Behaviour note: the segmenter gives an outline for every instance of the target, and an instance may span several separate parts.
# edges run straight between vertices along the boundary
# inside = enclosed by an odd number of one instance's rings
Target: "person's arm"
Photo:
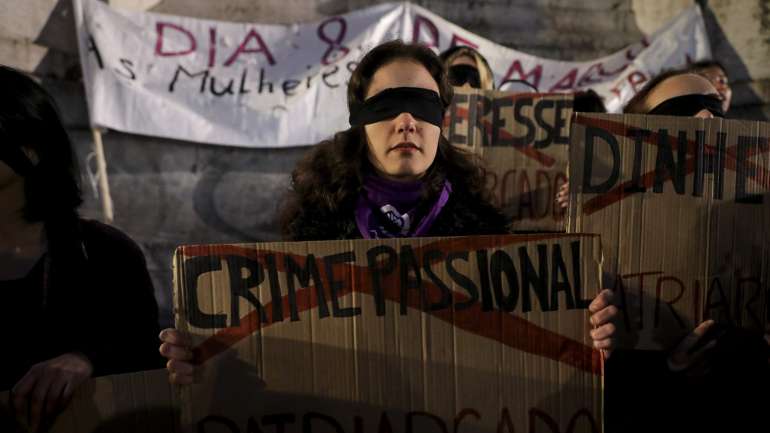
[[[155,296],[155,289],[144,256],[135,244],[136,249],[131,263],[134,270],[130,271],[134,278],[128,278],[123,286],[125,291],[127,304],[123,311],[126,325],[122,330],[127,342],[124,352],[129,363],[121,367],[127,371],[147,370],[159,368],[163,365],[156,348],[157,337],[160,331],[158,306]]]
[[[12,390],[12,403],[15,410],[17,419],[29,426],[29,431],[35,432],[39,429],[45,430],[47,425],[54,419],[56,415],[68,405],[75,391],[81,384],[91,377],[93,370],[93,366],[90,360],[84,355],[80,353],[66,353],[52,359],[33,365]]]
[[[618,347],[619,333],[623,331],[616,325],[620,319],[620,309],[615,305],[616,298],[611,290],[605,289],[599,293],[589,306],[590,320],[593,328],[590,332],[594,347],[601,350],[606,360],[604,367],[604,406],[605,428],[607,432],[643,432],[654,431],[660,426],[659,419],[665,418],[664,414],[671,410],[670,403],[677,400],[676,396],[681,389],[675,375],[669,371],[666,363],[667,355],[666,351],[647,351]],[[649,414],[657,414],[652,418]]]
[[[116,228],[92,222],[84,227],[85,243],[89,261],[89,269],[92,274],[93,296],[92,309],[96,315],[90,336],[85,336],[83,353],[91,359],[94,365],[94,376],[114,374],[162,368],[162,359],[157,352],[156,340],[160,330],[158,319],[158,309],[154,288],[143,253],[136,243]]]

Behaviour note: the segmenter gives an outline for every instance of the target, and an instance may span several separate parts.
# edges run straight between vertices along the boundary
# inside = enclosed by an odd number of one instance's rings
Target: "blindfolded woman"
[[[444,113],[452,98],[452,90],[441,60],[426,47],[395,41],[377,46],[364,57],[352,75],[348,88],[348,105],[351,128],[316,146],[294,171],[288,204],[283,215],[284,235],[292,240],[369,238],[497,234],[509,232],[507,219],[488,201],[483,171],[474,156],[451,145],[441,134]]]

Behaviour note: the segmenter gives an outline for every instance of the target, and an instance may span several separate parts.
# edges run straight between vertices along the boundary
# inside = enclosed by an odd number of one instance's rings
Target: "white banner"
[[[371,48],[387,40],[418,41],[442,51],[454,45],[474,45],[487,59],[494,72],[497,84],[509,79],[525,79],[543,92],[570,92],[591,87],[602,96],[608,109],[615,112],[658,71],[711,57],[710,49],[700,10],[695,4],[648,38],[604,58],[583,62],[566,62],[540,58],[507,48],[467,31],[418,6],[407,3],[387,3],[316,22],[290,25],[242,24],[115,9],[97,0],[74,0],[81,60],[92,125],[128,132],[214,144],[253,147],[285,147],[315,143],[349,127],[346,103],[346,84],[357,61]]]

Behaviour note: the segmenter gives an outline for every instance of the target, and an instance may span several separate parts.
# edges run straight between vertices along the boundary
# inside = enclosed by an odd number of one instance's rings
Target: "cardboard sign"
[[[487,168],[487,182],[493,193],[493,201],[512,219],[514,231],[564,231],[566,210],[555,204],[555,198],[560,186],[567,182],[568,144],[573,101],[572,96],[564,95],[529,94],[457,89],[452,104],[447,114],[443,131],[451,144],[466,148],[481,156]]]
[[[591,348],[586,307],[598,290],[601,253],[596,235],[503,236],[185,246],[178,249],[174,261],[177,327],[193,336],[202,373],[201,383],[181,389],[183,423],[196,432],[515,432],[600,432],[601,398],[600,355]]]
[[[604,250],[605,287],[613,287],[622,305],[625,346],[649,349],[669,348],[694,326],[708,318],[746,328],[761,330],[765,328],[770,307],[766,258],[770,244],[765,241],[767,221],[762,204],[770,186],[769,124],[764,122],[629,115],[577,115],[573,123],[571,145],[569,231],[600,233]]]
[[[48,433],[90,433],[165,432],[171,433],[185,431],[180,424],[179,402],[176,391],[168,382],[168,372],[164,369],[94,378],[81,385],[65,411],[56,418]],[[27,421],[18,419],[10,404],[10,392],[0,392],[0,432],[27,432]]]

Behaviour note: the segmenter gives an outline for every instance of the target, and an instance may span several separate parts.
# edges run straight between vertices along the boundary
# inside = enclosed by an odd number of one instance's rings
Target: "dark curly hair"
[[[292,174],[292,183],[281,216],[282,231],[286,238],[292,240],[316,240],[341,238],[352,232],[351,227],[355,206],[367,174],[375,172],[367,156],[368,148],[364,128],[359,126],[336,133],[333,138],[323,141],[312,148],[298,164]],[[375,72],[391,62],[404,59],[417,62],[426,68],[438,85],[441,99],[445,109],[450,105],[453,93],[452,87],[448,82],[446,70],[441,60],[427,47],[398,41],[390,41],[377,46],[364,56],[351,76],[348,87],[348,107],[363,102]],[[488,203],[488,193],[485,187],[485,173],[477,157],[450,144],[442,135],[439,139],[437,154],[434,161],[423,177],[425,185],[423,195],[427,199],[437,196],[446,178],[452,183],[453,193]]]

